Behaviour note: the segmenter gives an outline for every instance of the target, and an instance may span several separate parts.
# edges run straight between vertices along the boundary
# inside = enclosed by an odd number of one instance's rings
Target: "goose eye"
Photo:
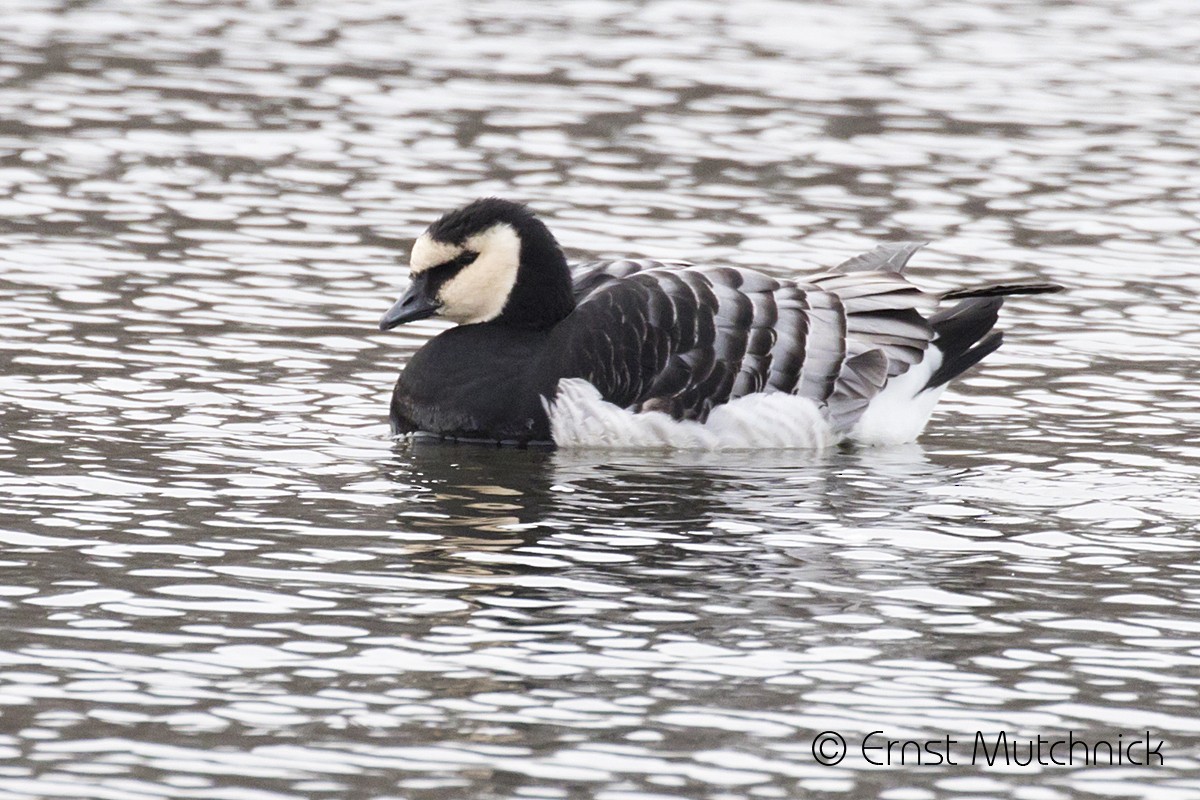
[[[461,270],[475,261],[479,254],[477,251],[465,250],[457,256],[427,270],[428,280],[432,287],[439,287],[455,276]]]
[[[445,268],[448,271],[456,271],[472,263],[479,255],[478,251],[465,250],[456,257],[440,265],[436,269],[441,269]]]

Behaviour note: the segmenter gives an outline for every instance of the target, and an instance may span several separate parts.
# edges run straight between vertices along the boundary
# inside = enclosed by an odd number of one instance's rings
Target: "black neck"
[[[575,303],[571,274],[564,255],[553,236],[539,220],[531,219],[526,224],[541,230],[520,230],[522,243],[521,260],[516,283],[501,314],[495,321],[513,327],[542,329],[554,326],[574,310]]]

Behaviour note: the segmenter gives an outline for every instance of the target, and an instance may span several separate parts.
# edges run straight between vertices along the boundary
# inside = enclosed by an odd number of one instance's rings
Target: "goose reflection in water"
[[[930,454],[919,445],[896,448],[832,451],[820,455],[779,452],[665,453],[652,456],[590,452],[490,449],[422,440],[398,442],[391,471],[398,496],[405,498],[392,522],[398,530],[429,535],[425,540],[405,542],[401,568],[421,575],[464,582],[453,596],[477,609],[509,605],[514,608],[554,607],[619,623],[659,602],[666,613],[733,602],[761,619],[799,625],[832,615],[875,611],[893,601],[863,589],[868,585],[962,597],[985,606],[980,591],[1002,588],[1007,574],[996,554],[1013,543],[979,540],[918,510],[932,503],[931,492],[975,473],[951,453]],[[947,638],[921,646],[958,652],[965,643]],[[737,626],[743,618],[733,614],[717,627]],[[991,640],[969,646],[992,648]]]
[[[932,460],[920,445],[823,452],[756,451],[631,453],[595,451],[490,449],[421,438],[398,442],[389,475],[410,503],[397,512],[396,525],[415,530],[471,529],[478,532],[509,533],[526,530],[547,532],[586,525],[615,529],[667,524],[676,531],[717,527],[745,531],[760,530],[764,516],[787,528],[814,519],[842,519],[844,505],[862,518],[864,500],[881,511],[891,512],[926,499],[920,489],[952,479],[966,467],[949,459]]]

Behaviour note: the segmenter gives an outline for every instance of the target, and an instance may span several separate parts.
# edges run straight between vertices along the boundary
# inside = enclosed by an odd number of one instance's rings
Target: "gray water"
[[[89,799],[478,798],[939,798],[1200,797],[1200,83],[1200,17],[1193,0],[846,0],[842,2],[220,2],[3,0],[0,24],[0,797]],[[646,255],[753,266],[784,276],[829,266],[884,239],[930,238],[911,274],[929,288],[1030,277],[1066,284],[1068,293],[1008,303],[1005,347],[946,395],[919,446],[879,450],[710,456],[506,451],[389,441],[385,409],[395,374],[436,323],[380,335],[374,322],[404,286],[406,247],[437,213],[487,193],[531,201],[575,258]],[[1162,766],[971,765],[974,734],[1162,740]],[[858,747],[873,730],[895,740],[957,738],[956,765],[870,765]],[[839,766],[816,763],[813,737],[839,731],[851,751]]]

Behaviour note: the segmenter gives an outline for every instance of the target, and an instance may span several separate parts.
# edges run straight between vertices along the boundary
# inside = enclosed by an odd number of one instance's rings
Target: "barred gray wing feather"
[[[898,272],[877,273],[830,273],[812,278],[810,283],[838,296],[845,309],[847,339],[882,350],[887,357],[889,377],[894,377],[907,371],[910,366],[921,361],[934,333],[926,318],[936,310],[938,298],[925,293],[905,280]]]
[[[807,336],[797,385],[791,390],[800,395],[822,403],[831,395],[843,361],[846,356],[846,316],[844,306],[836,294],[813,288],[797,287],[806,306]]]
[[[593,292],[615,280],[626,278],[637,273],[653,269],[681,269],[691,266],[688,262],[676,260],[638,259],[621,259],[617,260],[595,260],[570,266],[576,303],[580,302]]]
[[[928,243],[928,241],[907,241],[881,244],[869,252],[851,258],[837,266],[834,271],[845,272],[878,271],[900,273],[915,252]]]
[[[888,363],[886,355],[881,350],[869,350],[844,360],[836,385],[835,391],[828,404],[831,425],[836,430],[848,430],[857,422],[872,399],[883,389],[888,379]]]

